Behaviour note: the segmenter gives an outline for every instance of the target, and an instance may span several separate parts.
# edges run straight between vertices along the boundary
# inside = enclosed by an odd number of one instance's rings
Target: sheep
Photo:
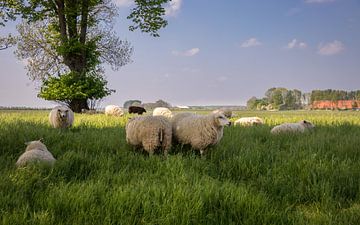
[[[105,108],[105,115],[112,116],[123,116],[124,114],[123,110],[118,106],[116,105],[107,105]]]
[[[172,137],[172,129],[170,121],[166,117],[162,116],[153,116],[149,115],[147,116],[139,117],[135,117],[129,120],[125,127],[126,135],[126,139],[127,143],[136,147],[141,147],[151,155],[159,148],[163,151],[165,156],[166,156],[171,147]]]
[[[49,120],[51,125],[55,128],[68,128],[72,126],[73,124],[74,119],[74,115],[73,111],[69,108],[65,106],[56,106],[50,111],[49,116]]]
[[[34,163],[38,162],[53,166],[56,160],[53,156],[48,150],[46,146],[40,141],[42,140],[36,140],[38,141],[33,141],[25,143],[27,146],[24,153],[20,156],[16,163],[16,166],[19,167],[25,166],[30,163]]]
[[[217,144],[223,136],[223,130],[224,126],[228,126],[232,123],[221,113],[212,113],[208,115],[200,115],[184,113],[184,114],[175,115],[172,121],[173,125],[173,136],[179,143],[184,144],[190,144],[193,149],[199,150],[202,156],[205,152],[205,151],[208,146]]]
[[[285,123],[274,127],[271,131],[272,134],[276,134],[283,133],[291,132],[293,133],[295,132],[304,133],[305,131],[314,129],[315,127],[311,122],[304,120],[301,121],[297,123]]]
[[[228,108],[219,108],[221,109],[217,109],[212,112],[215,113],[221,113],[227,118],[231,118],[232,116],[232,110]]]
[[[128,111],[130,114],[133,113],[141,115],[144,113],[146,113],[146,111],[143,107],[137,106],[130,106],[128,109]]]
[[[249,126],[256,125],[260,125],[264,124],[264,122],[261,118],[257,117],[244,117],[240,118],[234,122],[235,127],[236,125]]]
[[[164,107],[156,107],[153,111],[153,116],[164,116],[170,119],[173,115],[171,111],[168,108]]]

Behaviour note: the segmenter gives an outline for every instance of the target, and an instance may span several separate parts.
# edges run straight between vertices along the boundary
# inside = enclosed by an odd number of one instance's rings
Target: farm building
[[[327,100],[322,100],[320,101],[314,101],[312,104],[312,109],[340,109],[344,110],[349,109],[360,109],[360,101],[358,100],[339,100],[335,101]]]

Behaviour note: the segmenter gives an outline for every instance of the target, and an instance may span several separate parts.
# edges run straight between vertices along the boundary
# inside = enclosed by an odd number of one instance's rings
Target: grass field
[[[48,111],[0,111],[0,224],[172,224],[327,224],[360,224],[360,112],[313,111],[277,112],[238,112],[234,120],[241,116],[259,116],[265,119],[266,125],[254,127],[227,127],[224,131],[224,136],[219,145],[212,147],[205,157],[201,157],[188,147],[174,146],[167,159],[158,154],[152,157],[136,151],[126,144],[124,126],[128,118],[113,118],[102,115],[84,115],[76,114],[74,128],[62,131],[51,128],[48,119]],[[24,142],[39,139],[44,137],[44,142],[58,161],[52,169],[38,165],[26,168],[16,169],[14,164],[25,148]],[[317,126],[314,132],[303,134],[270,135],[270,128],[283,122],[293,122],[307,118]]]

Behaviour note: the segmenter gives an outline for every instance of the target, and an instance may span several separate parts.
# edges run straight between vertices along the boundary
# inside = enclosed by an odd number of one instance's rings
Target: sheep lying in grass
[[[229,120],[221,113],[212,113],[208,115],[202,115],[190,114],[186,113],[184,114],[179,114],[175,116],[172,121],[173,125],[174,138],[181,144],[190,144],[193,149],[199,150],[202,156],[208,146],[217,144],[223,136],[223,130],[224,126],[231,124]]]
[[[105,115],[112,116],[123,116],[124,114],[123,110],[121,109],[122,108],[116,105],[109,105],[105,107]]]
[[[27,146],[25,151],[19,158],[16,163],[16,166],[21,167],[21,166],[25,166],[30,163],[34,163],[38,162],[50,165],[51,166],[54,164],[56,160],[53,156],[48,150],[46,146],[39,140],[37,141],[33,141],[26,143]]]
[[[168,108],[164,107],[156,107],[153,111],[153,116],[164,116],[170,119],[170,117],[171,119],[173,115],[172,113]]]
[[[153,116],[149,116],[137,117],[130,119],[125,128],[126,132],[126,140],[128,144],[138,147],[141,147],[151,155],[159,148],[163,151],[165,156],[166,156],[171,147],[172,135],[172,130],[170,121],[166,118],[162,116]]]
[[[55,128],[68,128],[72,126],[73,124],[74,119],[74,115],[73,111],[69,108],[65,106],[56,106],[50,111],[49,116],[49,120],[51,125]]]
[[[261,118],[257,117],[244,117],[240,118],[234,122],[234,124],[235,126],[240,125],[245,126],[260,125],[264,124],[264,122]]]
[[[272,134],[287,133],[292,132],[290,133],[300,132],[298,133],[303,133],[308,130],[312,130],[315,126],[310,122],[305,120],[303,120],[297,123],[285,123],[274,127],[271,131]]]
[[[232,110],[228,108],[219,108],[221,109],[217,109],[212,112],[215,113],[221,113],[227,118],[231,118],[232,116]]]

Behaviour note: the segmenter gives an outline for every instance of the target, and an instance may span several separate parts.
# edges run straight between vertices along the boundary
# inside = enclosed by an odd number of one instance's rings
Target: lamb
[[[159,148],[163,151],[165,156],[166,156],[171,147],[172,137],[172,129],[170,121],[166,117],[160,116],[150,116],[136,117],[130,119],[125,128],[126,134],[126,139],[127,143],[136,147],[141,147],[151,155]]]
[[[240,118],[234,122],[235,127],[236,125],[249,126],[256,125],[260,125],[264,124],[264,122],[261,118],[257,117],[244,117]]]
[[[124,114],[123,110],[121,109],[122,108],[116,105],[109,105],[105,107],[105,115],[112,116],[123,116]]]
[[[73,124],[74,119],[74,115],[73,111],[69,108],[65,106],[56,106],[50,111],[49,116],[49,120],[51,125],[55,128],[68,128],[72,126]]]
[[[164,116],[170,119],[173,115],[171,111],[168,108],[164,107],[156,107],[153,111],[153,116]]]
[[[212,113],[208,115],[202,115],[190,114],[186,113],[181,115],[181,114],[174,116],[172,121],[173,125],[174,138],[181,144],[190,144],[193,149],[199,150],[201,155],[205,154],[206,147],[217,144],[223,136],[223,130],[224,126],[228,126],[232,123],[221,113]]]
[[[314,129],[315,127],[311,122],[304,120],[301,121],[297,123],[285,123],[274,127],[271,131],[272,134],[286,133],[290,132],[295,133],[295,132],[304,133],[305,131]]]
[[[137,106],[131,106],[128,108],[128,112],[131,114],[132,113],[142,115],[144,113],[146,113],[146,111],[143,107]]]
[[[21,167],[25,166],[31,163],[35,163],[38,162],[53,166],[56,160],[53,156],[48,150],[46,146],[40,141],[42,140],[36,140],[38,141],[34,141],[28,142],[26,144],[27,146],[24,153],[20,156],[16,163],[16,166]]]
[[[231,118],[232,116],[232,110],[228,108],[219,108],[221,109],[217,109],[212,112],[215,113],[221,113],[227,118]]]

